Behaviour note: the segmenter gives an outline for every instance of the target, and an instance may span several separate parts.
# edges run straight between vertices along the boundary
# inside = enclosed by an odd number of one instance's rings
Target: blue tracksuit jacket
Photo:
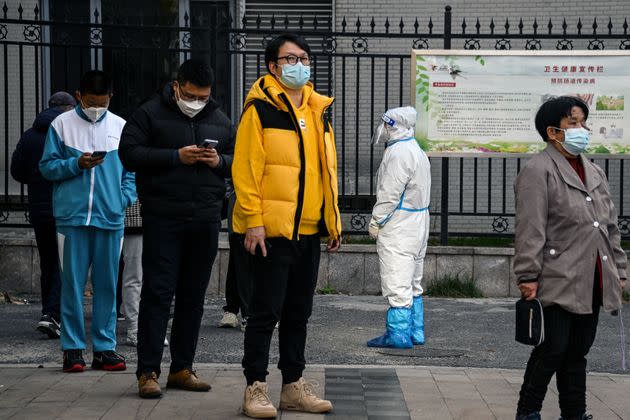
[[[53,196],[53,211],[57,226],[90,226],[110,230],[124,229],[125,208],[136,202],[135,175],[125,170],[118,156],[118,147],[125,120],[108,111],[97,122],[92,122],[77,104],[75,110],[62,114],[53,121],[47,135],[44,151],[39,167],[43,176],[54,183]],[[104,163],[89,170],[81,169],[78,164],[79,158],[84,152],[107,151]]]

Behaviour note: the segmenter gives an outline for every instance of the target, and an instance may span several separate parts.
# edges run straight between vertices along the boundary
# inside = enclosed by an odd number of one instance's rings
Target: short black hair
[[[309,55],[311,54],[310,48],[306,40],[302,36],[292,33],[286,33],[278,36],[270,41],[267,45],[265,51],[265,65],[270,73],[269,63],[277,60],[280,48],[286,43],[290,42],[295,44],[303,50]]]
[[[113,86],[112,80],[107,73],[100,70],[89,70],[81,77],[79,90],[82,95],[85,94],[101,95],[112,94]]]
[[[579,98],[571,96],[558,96],[550,99],[543,103],[536,113],[535,120],[536,129],[544,141],[548,142],[547,133],[547,127],[559,127],[561,120],[566,117],[570,117],[572,108],[576,106],[580,107],[583,111],[585,116],[585,121],[588,117],[589,111],[587,104]]]
[[[189,82],[199,87],[208,87],[214,85],[214,72],[208,63],[202,59],[192,58],[182,63],[178,70],[177,80],[181,86]]]

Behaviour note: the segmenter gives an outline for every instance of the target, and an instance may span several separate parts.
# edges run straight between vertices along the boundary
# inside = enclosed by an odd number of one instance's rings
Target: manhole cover
[[[426,358],[459,358],[467,355],[468,351],[463,349],[455,349],[435,348],[419,346],[414,346],[413,349],[393,349],[386,348],[378,350],[378,353],[394,356]]]

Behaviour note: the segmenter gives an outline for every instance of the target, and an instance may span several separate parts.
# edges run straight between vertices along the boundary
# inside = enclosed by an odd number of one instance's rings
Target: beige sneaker
[[[255,381],[252,385],[246,387],[244,397],[243,405],[242,409],[244,414],[249,417],[256,418],[275,418],[277,415],[277,411],[268,396],[268,385],[264,382]]]
[[[229,312],[225,311],[227,312],[224,312],[223,316],[219,323],[219,327],[222,328],[235,328],[239,327],[239,322],[236,314]]]
[[[283,385],[281,394],[280,405],[280,410],[286,410],[299,411],[313,413],[325,413],[332,410],[332,402],[319,398],[315,393],[315,388],[318,384],[306,382],[303,377],[296,382]]]

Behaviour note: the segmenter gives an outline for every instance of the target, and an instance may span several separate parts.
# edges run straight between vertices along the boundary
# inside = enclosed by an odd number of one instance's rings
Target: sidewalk
[[[283,420],[302,419],[352,420],[357,419],[424,419],[431,420],[454,419],[513,419],[522,373],[518,370],[467,368],[392,366],[366,366],[352,365],[334,366],[310,365],[304,377],[319,382],[321,391],[335,404],[334,412],[326,416],[281,412],[278,418]],[[60,367],[37,368],[33,365],[0,365],[0,419],[109,419],[113,420],[136,419],[244,419],[239,410],[243,394],[244,380],[239,365],[198,364],[196,368],[200,377],[211,382],[213,389],[208,393],[196,393],[167,389],[160,400],[142,400],[138,398],[133,365],[124,373],[110,373],[89,370],[80,374],[63,374]],[[597,419],[630,419],[630,376],[597,373],[589,375],[587,399],[590,413]],[[553,380],[543,411],[543,419],[558,419],[557,396]],[[268,380],[272,400],[277,406],[280,392],[280,376],[276,368],[271,368]],[[165,374],[160,381],[165,385]]]

